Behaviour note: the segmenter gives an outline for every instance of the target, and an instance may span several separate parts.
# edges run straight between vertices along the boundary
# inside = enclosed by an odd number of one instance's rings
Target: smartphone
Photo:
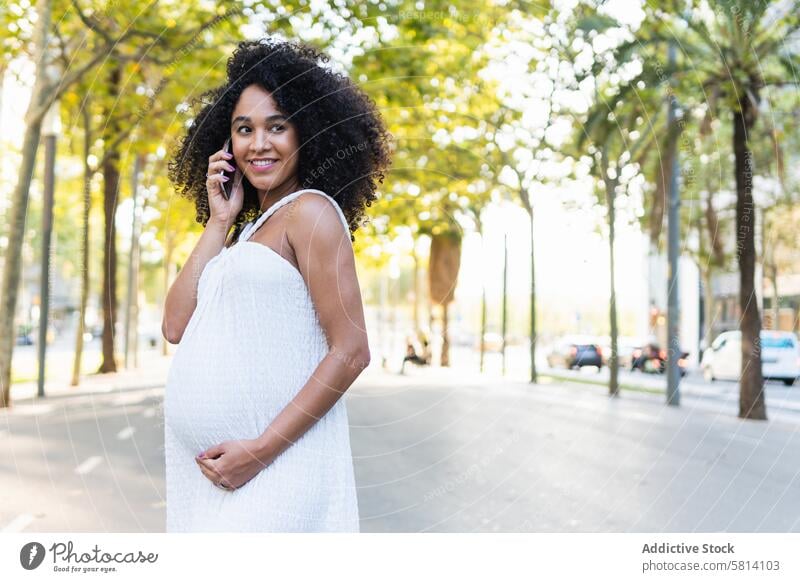
[[[219,172],[230,179],[226,182],[222,183],[223,194],[226,200],[230,199],[230,197],[233,191],[235,172],[229,172],[225,170]],[[226,153],[232,153],[231,148],[231,139],[227,138],[222,149]],[[231,157],[232,158],[225,160],[234,167],[236,166],[235,158]]]

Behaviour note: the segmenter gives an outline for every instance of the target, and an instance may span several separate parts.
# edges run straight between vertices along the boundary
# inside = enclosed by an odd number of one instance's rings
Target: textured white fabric
[[[254,222],[246,224],[236,244],[223,250],[206,264],[199,281],[197,305],[171,362],[165,393],[165,441],[168,532],[275,532],[360,531],[347,411],[344,396],[295,443],[245,485],[234,491],[221,490],[202,474],[194,459],[202,450],[225,441],[258,437],[300,390],[329,350],[327,340],[302,276],[288,261],[264,244],[247,240],[271,214],[306,191],[322,195],[334,205],[349,236],[348,224],[336,201],[320,190],[299,190],[279,200]]]

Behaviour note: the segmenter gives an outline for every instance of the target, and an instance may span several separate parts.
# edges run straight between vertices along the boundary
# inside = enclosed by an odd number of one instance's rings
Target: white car
[[[766,331],[760,333],[761,343],[762,374],[764,378],[781,380],[788,386],[792,385],[800,375],[800,343],[794,332]],[[741,331],[728,331],[720,334],[703,354],[701,368],[705,379],[709,381],[720,379],[738,380],[741,375]]]

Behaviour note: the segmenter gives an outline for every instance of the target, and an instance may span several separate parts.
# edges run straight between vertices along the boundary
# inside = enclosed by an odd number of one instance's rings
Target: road
[[[739,383],[721,379],[713,382],[706,381],[698,370],[692,370],[680,383],[681,396],[693,406],[700,407],[710,404],[712,410],[723,404],[733,414],[738,414]],[[766,381],[765,387],[768,415],[772,418],[784,418],[791,420],[800,414],[800,382],[788,387],[779,381]],[[559,379],[573,380],[607,385],[610,373],[607,367],[599,371],[594,367],[586,367],[580,370],[569,370],[549,367],[544,356],[546,349],[542,348],[537,359],[537,370],[541,374]],[[666,375],[636,372],[620,369],[619,384],[654,391],[658,391],[666,397]],[[507,366],[506,377],[518,381],[525,381],[529,376],[528,352],[526,346],[510,346],[507,351]],[[479,372],[479,362],[473,350],[455,347],[453,353],[451,365],[465,371]],[[502,370],[500,353],[490,353],[486,355],[485,371],[498,376]],[[389,363],[392,370],[399,369],[399,362],[394,360]]]
[[[543,378],[539,386],[456,370],[410,368],[407,375],[386,374],[372,366],[347,393],[362,526],[364,532],[488,532],[511,531],[556,532],[800,531],[800,421],[790,412],[766,422],[739,421],[722,398],[685,398],[681,408],[663,406],[660,396],[628,391],[619,399],[608,399],[602,387]],[[102,394],[20,401],[12,411],[0,411],[0,433],[6,449],[0,464],[0,487],[8,493],[0,505],[0,531],[164,532],[163,387]]]

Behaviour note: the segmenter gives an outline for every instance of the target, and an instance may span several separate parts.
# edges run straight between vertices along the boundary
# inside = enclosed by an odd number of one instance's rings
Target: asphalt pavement
[[[736,418],[735,399],[726,394],[691,396],[689,387],[680,407],[667,407],[660,394],[630,390],[611,400],[602,386],[584,382],[589,378],[561,379],[543,375],[539,384],[471,371],[462,366],[451,369],[409,367],[403,376],[371,366],[347,392],[362,532],[681,532],[685,531],[800,532],[800,417],[791,405],[781,411],[768,400],[769,422],[744,421]],[[0,488],[8,493],[0,505],[0,531],[79,532],[164,532],[163,382],[158,383],[170,360],[155,358],[138,383],[136,371],[93,380],[77,390],[62,385],[43,401],[19,389],[13,409],[0,411],[0,433],[6,448],[0,464]],[[797,386],[784,391],[795,397]]]

